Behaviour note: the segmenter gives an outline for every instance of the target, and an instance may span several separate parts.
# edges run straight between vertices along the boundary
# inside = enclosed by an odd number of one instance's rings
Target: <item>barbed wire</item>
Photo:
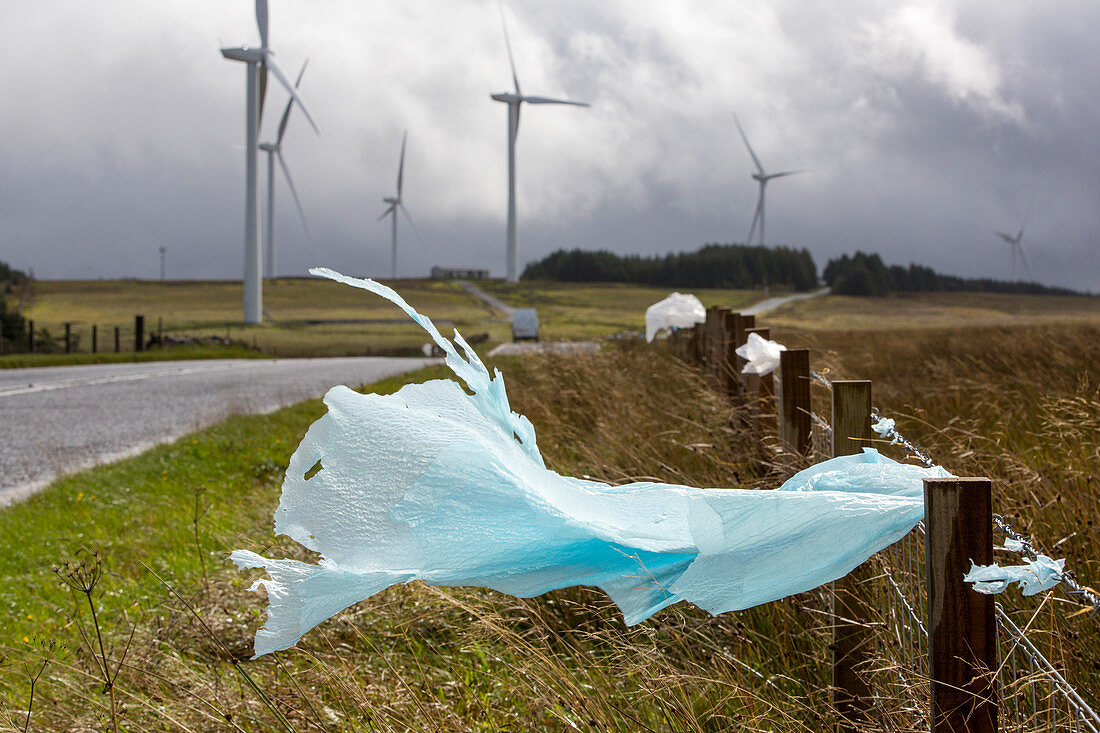
[[[898,432],[894,426],[894,420],[888,419],[891,424],[888,430],[879,434],[884,438],[891,440],[892,444],[901,446],[913,457],[917,458],[926,468],[930,468],[937,464],[933,460],[920,446],[906,438]],[[881,423],[883,419],[877,408],[872,407],[871,416],[871,420],[876,424]]]
[[[822,373],[817,372],[813,370],[810,370],[810,377],[831,391],[832,389],[832,382]]]
[[[1064,570],[1061,574],[1061,582],[1067,595],[1091,605],[1090,618],[1095,616],[1100,609],[1100,595],[1091,588],[1078,584],[1075,573],[1071,570]],[[1032,538],[1017,532],[1003,515],[993,513],[993,523],[995,528],[1001,535],[1018,543],[1020,554],[1029,554],[1034,557],[1044,553],[1032,543]]]
[[[828,435],[832,435],[832,429],[831,425],[816,413],[812,411],[808,413],[814,423],[818,427]]]
[[[1081,586],[1076,579],[1076,574],[1071,570],[1061,573],[1061,582],[1067,595],[1076,600],[1092,607],[1089,616],[1094,617],[1100,610],[1100,594],[1085,586]],[[898,432],[895,426],[891,425],[887,431],[880,433],[882,437],[901,447],[924,466],[929,468],[937,465],[929,453],[916,443]],[[993,514],[994,528],[1004,536],[1019,542],[1019,554],[1029,554],[1034,557],[1042,553],[1033,545],[1028,537],[1019,533],[1003,515]],[[823,418],[814,412],[809,412],[813,422],[827,434],[832,434],[832,428]],[[832,391],[832,383],[824,374],[810,370],[810,374],[813,379]],[[880,423],[884,418],[878,409],[873,407],[870,417],[874,424]]]

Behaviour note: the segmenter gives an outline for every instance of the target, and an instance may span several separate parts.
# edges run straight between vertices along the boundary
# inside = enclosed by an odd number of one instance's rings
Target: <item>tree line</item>
[[[15,309],[9,308],[7,300],[12,297],[18,298],[28,280],[27,274],[16,269],[4,262],[0,261],[0,333],[2,333],[3,352],[8,353],[14,350],[19,350],[25,340],[25,320]]]
[[[730,244],[708,244],[694,252],[669,254],[662,256],[620,255],[607,251],[559,250],[538,261],[528,264],[521,277],[525,280],[541,279],[572,282],[619,282],[689,288],[725,288],[746,289],[763,285],[784,286],[799,290],[807,290],[816,286],[818,281],[816,264],[807,250],[784,247],[771,248]]]
[[[886,266],[879,255],[857,251],[853,256],[846,255],[828,262],[823,272],[823,278],[836,294],[879,297],[898,292],[976,292],[1057,295],[1079,295],[1077,291],[1064,288],[1051,287],[1032,282],[1018,282],[1001,281],[988,278],[965,278],[937,273],[930,268],[914,264],[905,267],[897,265]]]

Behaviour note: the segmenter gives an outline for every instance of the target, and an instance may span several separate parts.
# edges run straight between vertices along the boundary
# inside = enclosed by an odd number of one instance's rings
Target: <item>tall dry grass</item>
[[[98,618],[106,633],[105,656],[119,665],[113,684],[120,730],[511,731],[515,730],[798,731],[825,728],[834,722],[828,706],[830,618],[825,592],[817,591],[716,618],[681,603],[630,629],[604,595],[592,589],[569,589],[523,600],[476,588],[437,589],[415,584],[388,589],[316,628],[294,650],[247,662],[263,603],[227,565],[211,568],[208,583],[194,577],[140,598],[127,610]],[[988,474],[997,482],[997,506],[1077,568],[1083,582],[1094,576],[1097,541],[1093,526],[1100,403],[1095,389],[1100,348],[1095,329],[907,333],[904,339],[878,333],[780,334],[786,344],[813,342],[816,368],[828,368],[834,377],[873,378],[877,405],[956,474]],[[699,373],[661,350],[629,345],[591,357],[518,360],[503,364],[513,408],[531,418],[548,465],[557,471],[615,482],[650,479],[701,486],[767,487],[781,480],[753,433],[744,408],[735,408]],[[111,725],[97,660],[75,629],[87,620],[74,599],[73,611],[55,627],[67,650],[51,658],[37,686],[31,730],[102,730]],[[1034,628],[1074,680],[1093,690],[1098,647],[1094,619],[1065,616],[1063,604],[1048,602]],[[230,546],[247,546],[304,558],[308,553],[270,537],[270,507],[242,511],[239,537],[220,538]],[[31,676],[40,656],[28,647],[0,649],[0,673]],[[906,730],[916,718],[901,697],[885,687],[879,706],[891,716],[893,730]],[[133,578],[112,572],[110,557],[98,594],[136,594]],[[8,730],[23,730],[26,696],[2,700]],[[876,662],[886,674],[898,660],[887,649]]]

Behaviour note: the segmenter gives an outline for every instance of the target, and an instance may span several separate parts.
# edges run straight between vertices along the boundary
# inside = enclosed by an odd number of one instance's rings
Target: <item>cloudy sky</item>
[[[736,112],[766,169],[808,171],[768,185],[768,242],[809,248],[821,268],[831,256],[862,247],[899,264],[914,261],[960,276],[1010,276],[1009,248],[992,231],[1016,231],[1030,210],[1024,242],[1036,280],[1100,292],[1100,52],[1093,36],[1100,23],[1100,6],[1090,2],[1002,0],[820,3],[807,0],[507,0],[506,12],[523,92],[588,101],[592,108],[525,106],[518,145],[520,262],[527,262],[560,247],[660,253],[746,239],[757,194],[749,157],[732,121]],[[157,277],[160,246],[166,246],[169,278],[240,278],[242,267],[244,176],[244,66],[221,58],[218,48],[259,42],[251,0],[39,0],[5,6],[0,32],[0,258],[44,278]],[[314,235],[308,243],[282,180],[277,181],[276,236],[280,274],[301,274],[312,264],[381,277],[389,273],[389,224],[376,221],[393,189],[402,130],[409,129],[405,197],[421,239],[402,229],[399,273],[421,276],[434,264],[482,267],[503,275],[506,190],[506,107],[488,98],[512,85],[496,0],[271,0],[271,45],[289,75],[310,58],[301,91],[323,133],[318,138],[295,111],[283,146]],[[286,95],[272,89],[261,138],[272,137]]]

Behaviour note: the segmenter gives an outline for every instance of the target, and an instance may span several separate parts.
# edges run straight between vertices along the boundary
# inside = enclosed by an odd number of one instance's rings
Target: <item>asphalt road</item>
[[[0,370],[0,507],[35,491],[59,475],[129,456],[240,413],[264,413],[307,398],[319,397],[336,384],[358,386],[415,369],[438,360],[409,358],[360,357],[324,359],[202,360]]]
[[[805,293],[798,293],[786,296],[770,298],[755,304],[740,311],[743,315],[760,315],[777,309],[783,306],[793,302],[809,299],[829,294],[831,288],[825,287],[814,291]]]

